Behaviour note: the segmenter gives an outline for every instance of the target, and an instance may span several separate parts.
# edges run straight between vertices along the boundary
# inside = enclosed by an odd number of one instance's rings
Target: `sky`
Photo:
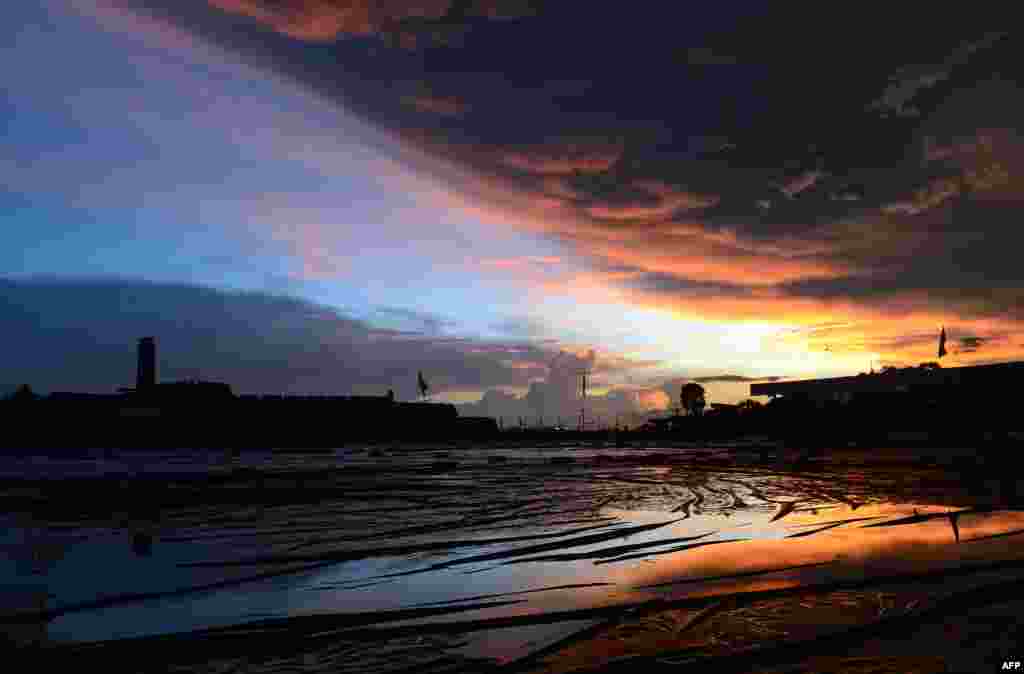
[[[1024,351],[1020,213],[1024,194],[1023,96],[1016,37],[961,11],[929,16],[770,7],[768,3],[720,3],[712,7],[515,0],[48,0],[5,5],[0,26],[0,135],[0,327],[9,346],[0,356],[0,389],[111,391],[133,381],[135,339],[156,335],[162,377],[225,380],[241,393],[415,394],[416,371],[424,371],[434,399],[461,403],[463,413],[558,417],[575,410],[575,376],[589,369],[595,413],[635,415],[668,406],[686,380],[702,382],[712,403],[746,399],[751,381],[833,376],[935,360],[939,328],[950,338],[942,366],[1014,360]]]

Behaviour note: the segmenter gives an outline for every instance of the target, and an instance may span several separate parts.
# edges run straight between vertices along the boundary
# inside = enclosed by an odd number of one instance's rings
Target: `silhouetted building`
[[[161,383],[154,386],[148,391],[148,397],[159,402],[183,404],[216,403],[234,400],[236,397],[230,385],[226,383],[195,380],[185,380],[183,381]]]
[[[883,372],[846,377],[751,384],[751,395],[774,396],[763,414],[780,430],[814,433],[827,438],[846,437],[871,441],[891,431],[928,431],[932,440],[944,442],[967,442],[981,431],[1010,430],[1017,428],[1020,417],[1013,394],[1024,379],[1024,362],[947,368],[925,366],[888,369]]]
[[[692,422],[692,417],[688,417],[677,414],[670,416],[653,418],[646,421],[639,429],[643,431],[651,431],[660,433],[677,431],[685,427],[685,425]]]
[[[480,439],[494,437],[499,434],[499,428],[496,419],[492,417],[476,416],[470,416],[466,417],[457,417],[455,429],[458,437],[466,439]]]
[[[724,403],[711,403],[709,410],[704,413],[705,417],[717,419],[733,419],[739,415],[740,411],[740,405]]]
[[[779,396],[819,403],[828,402],[849,403],[860,397],[873,394],[916,393],[936,394],[969,391],[963,395],[976,396],[979,392],[1014,391],[1024,379],[1024,361],[999,364],[945,368],[914,367],[890,370],[879,373],[833,378],[751,384],[750,392],[752,396]]]
[[[150,389],[155,385],[157,380],[156,359],[156,350],[155,339],[152,337],[143,337],[138,341],[137,358],[137,371],[136,390],[141,392]]]
[[[105,445],[139,449],[162,447],[338,447],[351,440],[448,439],[464,433],[486,435],[497,428],[493,419],[471,419],[460,425],[456,408],[452,404],[397,402],[392,391],[380,396],[272,395],[236,395],[229,384],[197,380],[157,383],[155,338],[145,337],[138,341],[137,388],[119,390],[118,394],[53,393],[31,406],[0,401],[0,424],[4,424],[9,447],[49,446],[66,448]]]

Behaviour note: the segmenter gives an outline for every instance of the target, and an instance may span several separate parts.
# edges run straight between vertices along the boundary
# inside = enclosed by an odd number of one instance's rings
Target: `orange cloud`
[[[838,265],[819,259],[800,257],[788,257],[770,251],[759,253],[747,247],[729,243],[701,233],[677,233],[672,230],[664,232],[655,228],[644,238],[625,235],[607,238],[589,237],[578,243],[577,248],[581,254],[599,257],[612,263],[633,267],[644,272],[671,275],[698,283],[713,283],[762,287],[782,282],[808,278],[825,278],[843,275],[843,269]]]
[[[961,181],[957,178],[941,178],[933,181],[924,187],[916,190],[910,198],[883,206],[883,211],[887,213],[907,215],[916,215],[941,205],[948,200],[960,194],[961,190]]]
[[[500,156],[500,163],[505,166],[536,174],[549,175],[571,174],[578,171],[595,173],[609,170],[621,158],[622,148],[589,148],[579,149],[571,146],[558,149],[550,149],[509,151]]]
[[[872,361],[911,364],[933,359],[939,325],[959,335],[999,336],[974,352],[953,353],[942,360],[948,366],[1020,357],[1024,351],[1024,328],[1014,319],[972,318],[956,307],[945,307],[927,291],[886,292],[873,297],[797,296],[787,288],[788,283],[817,279],[841,279],[852,274],[870,275],[879,263],[878,250],[899,252],[925,244],[927,234],[905,219],[866,216],[823,225],[802,235],[786,234],[754,240],[734,229],[713,228],[696,220],[682,222],[653,217],[638,218],[628,227],[611,226],[575,205],[586,197],[560,176],[549,175],[537,186],[549,196],[539,198],[528,189],[516,189],[498,179],[477,173],[461,184],[463,190],[440,189],[434,193],[435,204],[457,209],[479,220],[519,232],[535,232],[559,239],[584,266],[565,266],[527,278],[537,295],[567,295],[596,304],[609,302],[672,312],[683,320],[732,322],[757,321],[806,329],[831,324],[829,331],[798,332],[779,338],[779,348],[818,354],[823,365],[866,370]],[[676,194],[670,186],[647,183],[642,186],[659,197]],[[641,282],[652,277],[667,286],[648,288]],[[492,268],[531,267],[527,264],[508,262]]]
[[[330,41],[338,38],[341,34],[366,35],[377,32],[389,21],[410,16],[441,18],[450,6],[450,0],[419,0],[411,12],[407,3],[400,0],[379,0],[375,2],[357,1],[339,3],[328,0],[299,0],[291,2],[269,2],[265,0],[208,0],[211,5],[223,11],[252,18],[271,27],[278,32],[300,40],[315,41]]]
[[[434,38],[443,39],[443,31],[454,29],[454,25],[436,25],[430,22],[445,19],[455,3],[451,0],[347,0],[341,2],[334,0],[208,0],[211,6],[226,12],[251,18],[270,27],[277,32],[303,41],[320,42],[333,41],[343,36],[363,36],[381,33],[396,35],[403,46],[414,47],[417,41],[417,33],[435,33]],[[530,13],[530,6],[522,0],[491,0],[484,2],[470,4],[466,14],[494,19],[512,18]],[[464,17],[456,16],[451,19],[453,24]]]
[[[600,204],[583,208],[587,215],[597,219],[616,220],[664,219],[680,211],[700,210],[716,205],[720,199],[716,196],[695,194],[677,189],[658,181],[636,181],[633,186],[647,193],[652,199],[651,204],[630,204],[624,205]]]

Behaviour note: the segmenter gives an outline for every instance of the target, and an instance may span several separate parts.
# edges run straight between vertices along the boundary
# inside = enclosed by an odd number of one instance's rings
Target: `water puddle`
[[[352,497],[365,484],[347,472],[339,501],[268,507],[230,527],[198,522],[159,530],[148,554],[133,550],[129,532],[104,527],[58,530],[11,517],[2,544],[9,553],[0,564],[0,583],[11,591],[5,611],[57,610],[45,627],[49,643],[87,642],[183,632],[261,621],[261,629],[276,630],[280,620],[321,617],[331,629],[376,630],[398,638],[417,625],[432,634],[445,624],[461,625],[466,635],[449,649],[467,657],[509,661],[541,649],[602,620],[607,608],[827,583],[847,583],[889,575],[925,573],[1000,560],[1024,563],[1024,512],[973,508],[972,495],[951,496],[947,485],[937,487],[940,497],[900,490],[900,480],[861,472],[823,475],[668,466],[611,466],[577,455],[578,465],[552,467],[545,453],[509,453],[513,462],[497,466],[482,455],[427,476],[417,471],[369,478],[381,493],[365,499]]]

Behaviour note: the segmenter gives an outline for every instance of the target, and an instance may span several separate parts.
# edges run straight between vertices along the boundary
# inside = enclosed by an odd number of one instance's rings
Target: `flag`
[[[940,333],[938,351],[938,358],[940,358],[947,354],[945,346],[946,338],[946,334],[943,326]]]
[[[418,386],[421,396],[426,397],[427,393],[429,387],[423,376],[421,370],[418,374]]]

